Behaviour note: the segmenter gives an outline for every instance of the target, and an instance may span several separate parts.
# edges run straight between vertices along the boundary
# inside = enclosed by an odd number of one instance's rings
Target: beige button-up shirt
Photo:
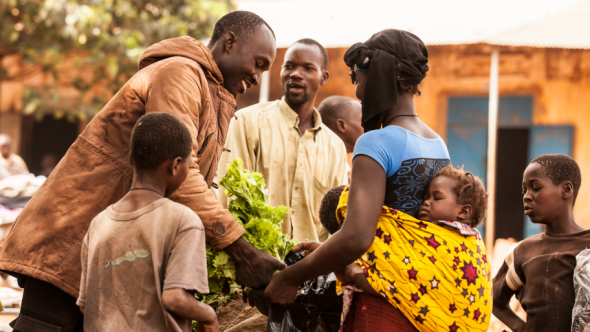
[[[330,234],[322,226],[319,219],[319,208],[324,195],[331,188],[348,183],[347,174],[347,156],[344,144],[337,135],[322,123],[319,113],[314,110],[313,118],[314,126],[301,135],[299,128],[299,117],[283,99],[259,104],[241,110],[236,113],[237,118],[231,121],[225,146],[226,151],[222,154],[218,171],[218,179],[222,179],[227,173],[226,167],[234,158],[242,158],[246,169],[261,173],[266,181],[271,205],[285,205],[291,208],[282,225],[283,232],[300,241],[307,240],[325,241]],[[218,194],[221,202],[227,208],[228,200],[221,187]]]

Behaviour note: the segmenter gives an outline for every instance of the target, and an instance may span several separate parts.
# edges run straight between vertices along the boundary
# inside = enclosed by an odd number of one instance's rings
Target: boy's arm
[[[375,291],[367,280],[362,268],[354,262],[347,266],[344,270],[339,271],[335,271],[336,276],[342,283],[347,284],[352,283],[365,292],[371,295],[380,296],[378,292]]]
[[[519,285],[524,285],[514,268],[519,266],[514,260],[516,248],[507,256],[500,269],[493,280],[493,314],[514,332],[526,331],[526,322],[516,315],[509,305],[511,298],[518,290]],[[509,275],[511,280],[510,285],[508,281]]]
[[[514,312],[509,305],[502,305],[494,303],[493,310],[493,315],[495,316],[507,326],[514,332],[526,332],[526,323],[518,316]]]
[[[215,312],[213,308],[197,300],[194,295],[181,288],[171,288],[163,291],[162,298],[162,304],[167,311],[183,318],[197,321],[204,326],[204,331],[211,332],[215,332],[219,331],[218,321]]]

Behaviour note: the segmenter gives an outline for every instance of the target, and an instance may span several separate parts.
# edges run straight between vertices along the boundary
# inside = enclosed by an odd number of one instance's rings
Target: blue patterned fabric
[[[385,171],[387,179],[386,194],[384,205],[401,211],[415,217],[418,207],[422,202],[426,186],[436,172],[450,164],[450,157],[445,143],[441,138],[427,139],[419,136],[398,126],[388,126],[382,129],[369,132],[361,136],[355,146],[353,158],[359,155],[367,155],[379,163]]]

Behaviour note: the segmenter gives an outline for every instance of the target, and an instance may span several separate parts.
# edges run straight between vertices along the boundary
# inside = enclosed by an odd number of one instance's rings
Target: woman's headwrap
[[[384,112],[397,103],[397,80],[404,80],[413,85],[420,84],[429,68],[427,64],[428,60],[428,51],[423,42],[415,35],[405,31],[393,29],[387,29],[375,34],[364,43],[357,43],[351,46],[344,55],[344,62],[353,70],[355,65],[361,69],[368,69],[368,75],[362,102],[362,126],[366,132],[381,128],[384,120]]]

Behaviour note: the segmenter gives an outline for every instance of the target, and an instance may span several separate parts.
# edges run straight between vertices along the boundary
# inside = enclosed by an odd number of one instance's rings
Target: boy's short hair
[[[343,191],[346,186],[342,185],[331,189],[328,191],[322,200],[320,208],[319,215],[320,221],[324,228],[326,228],[330,234],[333,234],[340,229],[340,225],[337,219],[336,215],[336,211],[339,204],[340,197]]]
[[[572,183],[574,191],[574,205],[581,185],[581,173],[578,163],[572,158],[563,154],[546,154],[537,157],[529,164],[536,163],[542,166],[545,174],[552,182],[556,186],[566,181],[570,181]]]
[[[167,113],[149,113],[140,118],[134,128],[131,136],[130,151],[130,157],[135,170],[156,170],[163,162],[179,157],[184,159],[188,157],[192,151],[192,141],[190,133],[187,128],[182,122],[172,115]]]
[[[462,204],[469,204],[472,208],[472,227],[475,227],[482,223],[485,217],[487,206],[487,201],[488,195],[486,192],[483,184],[479,177],[475,176],[470,172],[464,171],[463,167],[454,168],[450,165],[436,172],[432,179],[442,176],[455,180],[457,183],[453,188],[453,190],[457,196],[457,203]]]

